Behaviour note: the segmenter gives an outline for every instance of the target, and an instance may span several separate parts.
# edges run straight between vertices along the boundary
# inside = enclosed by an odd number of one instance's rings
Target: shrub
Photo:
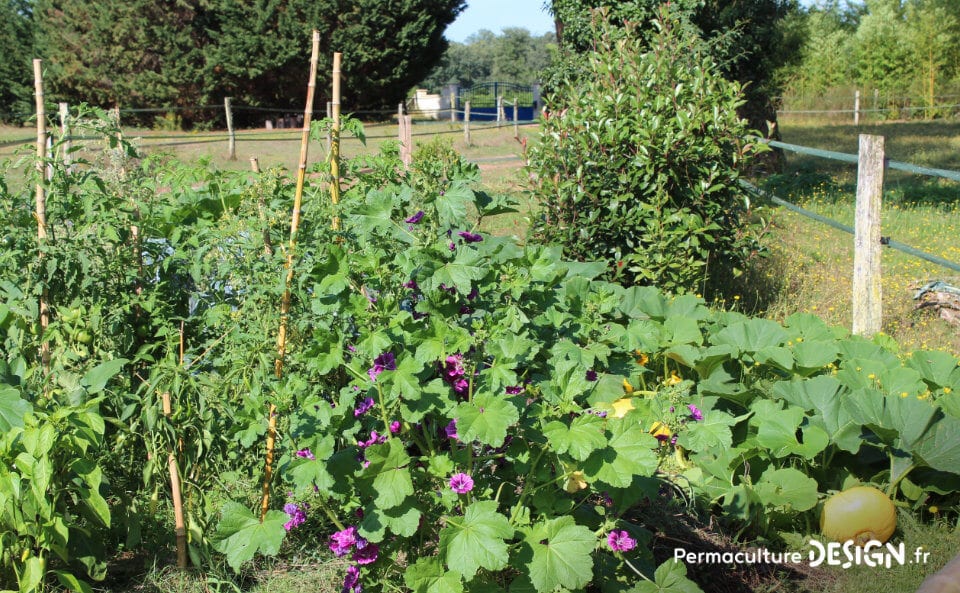
[[[743,103],[741,85],[723,79],[706,45],[682,14],[664,11],[652,23],[651,40],[643,41],[638,26],[612,27],[602,18],[595,18],[595,51],[582,55],[547,99],[548,110],[544,113],[540,142],[530,152],[534,194],[541,204],[541,215],[531,230],[536,239],[563,244],[567,256],[580,260],[604,259],[610,264],[609,275],[630,284],[654,285],[671,292],[686,292],[709,280],[737,275],[745,260],[758,249],[753,235],[747,232],[751,204],[738,183],[740,173],[762,146],[748,139],[749,132],[735,111]]]

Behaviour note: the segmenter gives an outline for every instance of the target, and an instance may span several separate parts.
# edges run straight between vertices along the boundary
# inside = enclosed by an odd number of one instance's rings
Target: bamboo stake
[[[39,258],[43,257],[42,245],[47,241],[46,196],[44,181],[46,150],[46,116],[42,76],[42,60],[34,58],[33,63],[35,82],[35,97],[37,116],[37,145],[36,150],[37,160],[36,165],[38,176],[35,198],[35,214],[38,226],[38,243],[41,247]],[[44,282],[39,303],[41,337],[45,335],[50,322],[49,299],[48,289]],[[40,348],[41,360],[45,373],[49,373],[50,355],[49,343],[43,337]]]
[[[177,551],[177,568],[187,568],[188,562],[186,532],[179,471],[172,443],[168,448],[168,467],[171,484],[171,495],[174,506],[176,547]],[[169,391],[161,394],[163,414],[168,420],[173,413]],[[183,366],[185,341],[184,332],[184,322],[181,320],[179,342],[179,364]],[[182,448],[182,441],[178,441]]]
[[[287,251],[285,287],[281,303],[280,327],[278,333],[278,351],[275,363],[275,374],[279,379],[282,375],[286,346],[286,336],[291,297],[290,288],[293,280],[297,230],[299,225],[309,142],[309,135],[312,115],[319,50],[319,31],[313,30],[312,47],[309,78],[300,153],[297,176],[289,242]],[[273,470],[272,465],[276,434],[277,412],[275,404],[271,403],[269,409],[269,419],[266,446],[265,474],[262,492],[261,515],[260,520],[263,523],[269,507],[270,484]]]
[[[341,116],[341,60],[343,55],[339,52],[335,52],[333,58],[332,81],[332,104],[331,149],[330,153],[331,163],[331,201],[335,206],[339,203],[340,195],[340,172],[339,172]],[[340,222],[338,216],[334,215],[332,222],[332,227],[335,231],[340,229]]]

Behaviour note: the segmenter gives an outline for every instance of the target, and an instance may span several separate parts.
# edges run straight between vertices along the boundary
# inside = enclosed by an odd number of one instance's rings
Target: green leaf
[[[597,480],[617,488],[626,488],[631,485],[635,476],[649,476],[655,472],[658,464],[657,456],[654,450],[657,445],[656,439],[645,431],[637,422],[628,419],[607,421],[611,433],[607,447],[593,452],[583,465],[583,471],[590,481]]]
[[[404,503],[397,507],[386,509],[374,507],[365,510],[363,520],[360,526],[360,534],[368,540],[376,543],[384,540],[387,528],[393,533],[402,537],[412,537],[418,529],[422,514],[414,505],[413,499],[408,498]]]
[[[380,509],[389,509],[400,505],[406,498],[414,493],[411,476],[407,466],[410,462],[410,458],[404,449],[403,443],[398,439],[389,439],[386,443],[367,447],[365,451],[365,456],[369,464],[362,472],[361,479],[367,482],[371,482],[372,492],[376,492],[375,503]]]
[[[54,571],[61,586],[70,591],[78,593],[93,593],[92,587],[87,583],[79,579],[71,573],[60,570]]]
[[[703,421],[688,422],[685,429],[678,438],[678,444],[692,451],[701,451],[719,448],[729,448],[732,443],[732,433],[730,427],[737,423],[737,419],[724,412],[716,410],[712,410],[703,412]]]
[[[489,393],[480,393],[469,402],[462,402],[457,406],[454,415],[457,420],[457,431],[461,439],[467,442],[475,440],[483,444],[498,447],[502,445],[505,439],[509,428],[519,420],[519,412],[512,403],[502,398]]]
[[[664,562],[656,569],[653,582],[642,580],[628,592],[630,593],[703,593],[697,584],[686,577],[687,569],[683,562],[671,559]]]
[[[478,501],[467,507],[463,517],[449,517],[447,521],[448,526],[440,532],[440,549],[445,558],[448,567],[464,576],[467,581],[471,580],[479,568],[495,571],[505,568],[509,560],[507,540],[513,536],[514,531],[507,517],[497,512],[497,501]]]
[[[818,484],[816,480],[793,468],[771,469],[764,472],[754,488],[755,493],[759,496],[764,505],[783,507],[791,507],[793,511],[800,512],[813,508],[818,503]]]
[[[16,388],[8,385],[0,385],[0,432],[8,432],[14,428],[23,428],[25,417],[32,412],[33,408],[29,402],[21,398],[20,393]]]
[[[31,556],[23,563],[19,578],[19,593],[35,593],[45,576],[44,563],[36,556]]]
[[[81,381],[81,385],[85,387],[88,394],[94,394],[98,393],[104,389],[107,382],[115,376],[130,361],[121,358],[104,362],[98,365],[85,374]]]
[[[589,583],[593,575],[593,562],[591,555],[597,543],[597,539],[593,532],[585,526],[577,525],[572,517],[567,515],[541,522],[526,530],[524,541],[532,553],[525,563],[532,583],[538,592],[551,592],[560,587],[571,590],[579,589]]]
[[[468,204],[474,202],[474,192],[467,184],[460,180],[455,180],[435,201],[440,227],[456,227],[463,224],[467,217]]]
[[[288,519],[288,515],[282,511],[272,510],[268,512],[263,522],[246,507],[234,501],[229,501],[223,506],[221,520],[212,538],[213,548],[226,555],[227,562],[234,571],[238,571],[243,563],[253,558],[256,553],[271,556],[278,553],[286,532],[284,525]]]
[[[780,408],[780,403],[767,400],[759,400],[750,407],[754,413],[749,422],[757,427],[757,444],[769,449],[772,455],[779,458],[794,454],[800,455],[807,459],[811,459],[829,445],[829,437],[825,431],[817,426],[807,425],[801,428],[805,415],[802,409],[791,406],[784,410]],[[802,440],[797,437],[798,428],[801,432]]]
[[[446,569],[438,557],[425,557],[420,558],[404,571],[404,583],[416,593],[463,593],[463,584],[461,575],[454,571]]]
[[[559,453],[568,454],[576,460],[583,461],[595,450],[607,445],[607,440],[605,432],[605,420],[593,414],[588,413],[575,417],[568,425],[560,421],[553,421],[544,426],[543,432],[548,441],[549,446]]]

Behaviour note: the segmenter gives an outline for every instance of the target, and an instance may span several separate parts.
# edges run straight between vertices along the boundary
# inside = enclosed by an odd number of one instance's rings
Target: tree
[[[440,62],[418,86],[438,92],[446,85],[455,83],[466,88],[480,82],[494,80],[527,84],[540,81],[542,73],[551,61],[556,49],[555,37],[552,33],[534,37],[526,28],[505,28],[500,36],[488,30],[482,30],[468,37],[465,43],[452,43]]]
[[[195,26],[200,9],[200,1],[168,3],[148,0],[39,0],[36,13],[40,37],[46,52],[46,65],[51,95],[58,98],[100,106],[196,106],[202,95],[202,83],[198,64],[202,63],[201,44]]]
[[[796,0],[675,0],[674,6],[692,13],[692,22],[702,30],[705,40],[710,44],[721,71],[727,77],[744,85],[747,100],[739,111],[753,129],[765,130],[768,122],[776,122],[776,107],[772,98],[780,94],[776,70],[797,57],[802,39],[789,33],[793,30],[783,27],[784,18],[800,9]],[[590,8],[606,8],[608,22],[615,25],[629,22],[641,24],[648,23],[660,4],[660,0],[552,0],[552,7],[557,23],[561,47],[575,53],[591,50]]]
[[[11,122],[20,122],[27,118],[32,111],[32,61],[34,49],[34,36],[31,3],[26,0],[0,0],[0,52],[4,56],[0,63],[0,121]]]
[[[738,274],[756,247],[748,231],[749,202],[738,182],[741,170],[758,151],[736,109],[742,104],[742,85],[723,76],[708,45],[683,14],[665,6],[663,13],[642,33],[632,23],[618,28],[599,18],[592,51],[584,53],[578,68],[570,70],[550,94],[539,140],[529,151],[533,194],[542,210],[531,228],[535,238],[562,245],[568,257],[585,261],[606,260],[609,275],[628,284],[655,285],[668,292],[703,291]]]
[[[301,108],[309,65],[311,29],[321,32],[321,62],[328,71],[333,52],[343,52],[343,102],[345,110],[391,108],[406,97],[408,89],[438,62],[447,45],[442,32],[465,7],[465,0],[258,0],[241,3],[230,0],[184,0],[173,3],[156,0],[39,0],[37,14],[51,63],[51,88],[59,97],[101,105],[164,106],[194,106],[231,96],[246,104]],[[329,86],[318,84],[318,102],[329,98]]]

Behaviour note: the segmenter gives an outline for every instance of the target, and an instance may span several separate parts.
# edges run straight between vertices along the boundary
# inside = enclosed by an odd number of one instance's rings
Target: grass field
[[[849,328],[854,237],[787,210],[773,205],[762,212],[770,223],[769,256],[755,272],[753,288],[761,298],[745,298],[718,305],[742,309],[747,302],[762,301],[761,315],[780,320],[795,312],[812,312],[837,325]],[[261,563],[240,583],[225,573],[182,573],[154,564],[152,558],[129,558],[129,579],[103,590],[161,592],[247,591],[253,593],[338,592],[343,568],[331,564],[322,541],[312,553],[305,552],[298,563],[279,565]],[[896,240],[960,264],[960,184],[891,172],[886,179],[882,234]],[[781,120],[783,142],[855,154],[860,133],[884,135],[889,159],[960,171],[960,122],[912,122],[866,126],[828,125],[808,119]],[[931,280],[943,280],[960,287],[960,274],[887,248],[883,255],[883,331],[895,339],[905,353],[920,349],[943,349],[960,356],[960,330],[927,310],[915,310],[914,291]],[[846,570],[835,568],[816,572],[800,583],[787,574],[768,576],[752,590],[828,593],[846,591],[861,593],[884,590],[913,591],[925,575],[949,560],[960,546],[959,526],[942,522],[920,523],[905,515],[901,527],[906,547],[926,546],[932,554],[930,566],[911,565],[880,570],[863,567]],[[413,139],[419,143],[438,136],[449,138],[454,148],[480,166],[484,187],[490,191],[512,193],[521,200],[521,213],[486,220],[486,231],[522,237],[535,208],[525,190],[527,176],[522,167],[522,147],[509,124],[499,128],[487,124],[473,126],[471,146],[465,144],[462,125],[439,122],[416,124]],[[224,133],[196,133],[182,139],[165,138],[170,133],[129,130],[125,133],[148,152],[163,151],[189,162],[203,160],[225,169],[250,170],[250,157],[258,158],[261,168],[281,166],[293,171],[299,151],[299,130],[240,132],[237,143],[237,161],[227,160],[227,142]],[[783,174],[771,180],[771,189],[780,197],[847,225],[853,221],[856,170],[852,165],[788,153]],[[369,125],[367,146],[347,137],[341,151],[346,158],[376,151],[380,143],[397,137],[396,125]],[[0,127],[0,161],[17,158],[18,150],[30,155],[31,129]],[[310,145],[311,163],[321,162],[326,149],[322,141]],[[521,126],[520,137],[536,142],[537,126]],[[21,173],[7,171],[11,188],[23,183]],[[1,145],[12,139],[28,139],[21,147]]]

